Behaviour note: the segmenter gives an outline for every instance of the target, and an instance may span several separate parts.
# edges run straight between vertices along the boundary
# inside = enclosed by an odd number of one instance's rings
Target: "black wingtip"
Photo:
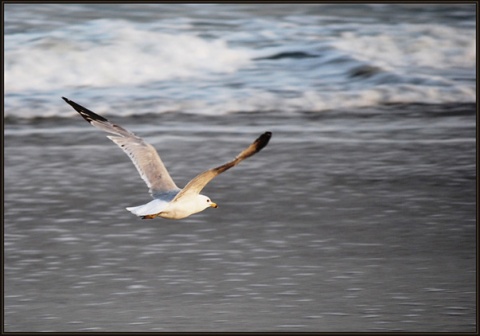
[[[268,143],[273,133],[268,131],[264,133],[255,141],[256,145],[256,150],[257,152],[264,148]]]
[[[108,121],[107,119],[103,117],[72,101],[67,98],[63,97],[62,98],[62,99],[75,109],[84,119],[90,123],[92,121]]]

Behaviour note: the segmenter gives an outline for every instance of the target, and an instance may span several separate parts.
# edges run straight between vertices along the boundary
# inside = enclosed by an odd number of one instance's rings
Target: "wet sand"
[[[337,331],[456,331],[471,332],[476,330],[475,303],[475,118],[470,104],[463,113],[435,114],[429,106],[393,118],[386,113],[343,116],[306,114],[293,117],[236,115],[223,118],[167,115],[146,125],[147,118],[116,119],[153,143],[179,186],[184,184],[197,173],[229,159],[265,129],[274,132],[271,143],[261,153],[215,179],[203,192],[220,205],[183,221],[139,220],[123,208],[148,202],[147,188],[126,156],[98,131],[77,120],[49,119],[27,123],[11,122],[5,126],[5,331]]]

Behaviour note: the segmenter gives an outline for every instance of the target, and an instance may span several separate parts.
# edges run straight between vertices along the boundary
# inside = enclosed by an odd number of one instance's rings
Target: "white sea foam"
[[[224,40],[206,40],[189,33],[171,34],[150,30],[143,26],[120,20],[95,20],[87,24],[72,26],[65,29],[52,31],[48,34],[14,34],[5,36],[5,91],[9,93],[27,90],[48,90],[69,87],[105,87],[117,85],[137,85],[174,78],[185,78],[206,76],[211,73],[230,73],[247,64],[251,58],[246,50],[230,48]]]
[[[411,71],[412,67],[419,68],[432,68],[437,69],[457,67],[474,67],[476,59],[476,40],[475,31],[435,24],[399,24],[391,26],[379,25],[366,25],[362,31],[348,31],[341,34],[340,38],[333,43],[335,47],[361,60],[391,71]]]

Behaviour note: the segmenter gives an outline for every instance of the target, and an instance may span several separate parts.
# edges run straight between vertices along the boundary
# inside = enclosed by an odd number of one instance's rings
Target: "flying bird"
[[[93,126],[113,135],[106,136],[119,146],[130,158],[148,187],[153,200],[148,203],[138,206],[125,208],[135,215],[145,219],[152,219],[158,217],[170,219],[182,219],[211,207],[215,208],[219,207],[210,198],[199,193],[209,182],[218,175],[235,166],[247,158],[257,153],[267,145],[272,135],[272,132],[265,132],[232,160],[220,166],[205,171],[197,175],[182,189],[177,186],[168,172],[154,147],[133,133],[116,124],[111,123],[105,118],[66,98],[61,97],[71,106],[88,122]]]

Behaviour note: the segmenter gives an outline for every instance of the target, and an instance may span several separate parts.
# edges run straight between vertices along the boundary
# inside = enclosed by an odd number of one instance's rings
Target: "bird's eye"
[[[207,202],[210,202],[210,199],[207,199]]]

